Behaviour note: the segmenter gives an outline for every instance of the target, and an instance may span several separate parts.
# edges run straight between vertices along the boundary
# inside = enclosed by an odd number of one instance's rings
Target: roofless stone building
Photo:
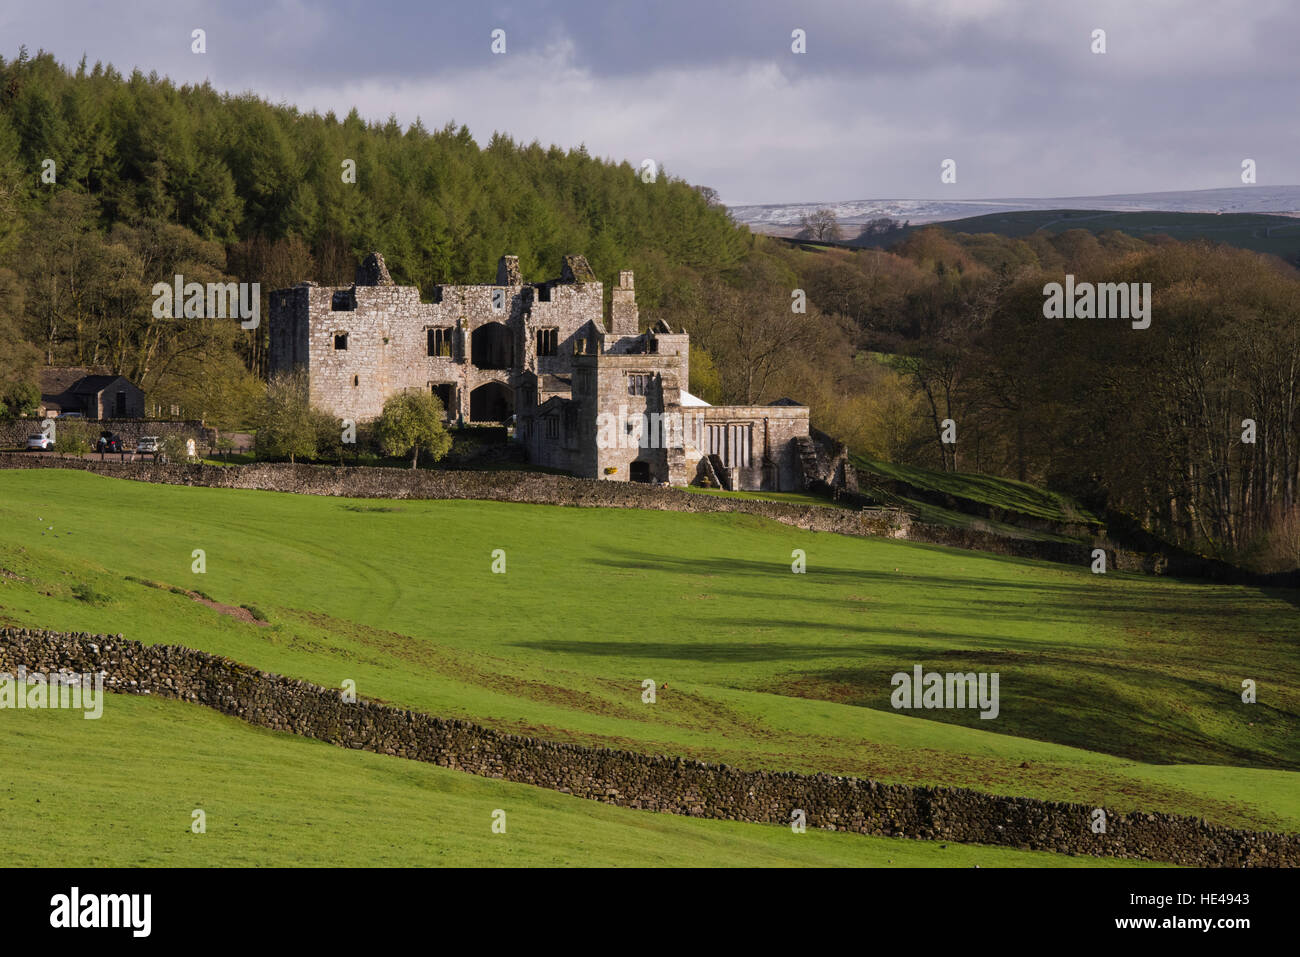
[[[360,267],[352,286],[326,287],[307,281],[270,293],[270,371],[305,369],[313,404],[340,417],[363,421],[377,417],[389,396],[407,389],[429,390],[441,400],[450,422],[510,425],[533,462],[586,477],[673,484],[706,483],[736,489],[795,491],[805,486],[805,462],[816,455],[809,437],[808,408],[785,400],[769,406],[712,406],[688,393],[689,337],[661,322],[641,331],[632,271],[620,272],[606,323],[602,287],[583,256],[565,256],[559,278],[529,284],[522,281],[517,256],[502,257],[493,285],[434,285],[426,302],[417,287],[395,285],[380,254],[372,253]]]

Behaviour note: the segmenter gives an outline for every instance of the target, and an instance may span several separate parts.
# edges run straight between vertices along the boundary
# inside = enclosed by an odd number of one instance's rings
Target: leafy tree
[[[172,433],[162,437],[160,444],[160,452],[167,463],[185,463],[190,462],[188,437],[177,433]]]
[[[92,451],[95,430],[91,423],[83,421],[71,420],[56,421],[54,434],[55,440],[54,448],[57,452],[72,454],[83,454]]]
[[[24,285],[14,271],[0,267],[0,358],[0,391],[22,383],[35,383],[38,378],[38,368],[41,356],[38,348],[30,342],[22,319],[24,312]]]
[[[298,458],[311,458],[317,454],[320,434],[320,413],[313,410],[310,403],[307,377],[300,372],[277,374],[268,382],[265,401],[259,421],[256,446],[259,458],[288,458],[291,464]]]
[[[712,404],[716,404],[722,401],[723,388],[721,378],[715,363],[707,351],[691,342],[689,352],[689,391],[697,397]]]
[[[7,418],[27,417],[35,413],[39,406],[41,398],[40,388],[33,382],[21,381],[8,384],[0,395],[0,417]]]
[[[450,449],[453,440],[443,424],[444,410],[438,398],[421,390],[407,390],[389,398],[376,425],[376,430],[381,449],[385,454],[395,456],[411,453],[411,469],[416,468],[421,449],[434,462],[444,457]]]

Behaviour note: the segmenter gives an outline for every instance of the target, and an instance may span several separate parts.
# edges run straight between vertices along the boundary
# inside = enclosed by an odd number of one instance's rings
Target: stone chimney
[[[634,336],[639,334],[639,313],[635,298],[633,271],[620,271],[618,285],[612,289],[611,314],[611,334],[615,336]]]
[[[497,269],[496,286],[522,286],[522,281],[518,257],[513,255],[505,255],[500,258]]]
[[[391,286],[395,285],[388,271],[382,254],[376,251],[371,253],[356,270],[355,277],[355,284],[359,286]]]
[[[596,277],[585,256],[579,255],[565,255],[563,259],[560,281],[567,283],[583,283],[596,281]]]

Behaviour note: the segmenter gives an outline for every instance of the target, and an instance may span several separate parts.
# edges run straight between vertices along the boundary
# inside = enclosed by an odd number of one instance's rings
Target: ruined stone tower
[[[611,321],[611,333],[616,336],[635,336],[639,330],[639,316],[635,298],[633,273],[629,271],[621,271],[619,275],[619,286],[612,288]]]

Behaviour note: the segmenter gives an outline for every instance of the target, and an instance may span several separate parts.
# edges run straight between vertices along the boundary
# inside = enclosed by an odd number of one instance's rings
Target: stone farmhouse
[[[37,413],[40,417],[76,413],[95,420],[141,418],[145,416],[145,397],[143,391],[123,376],[109,373],[103,374],[81,367],[45,367],[40,372],[41,403]]]
[[[306,370],[312,403],[338,417],[361,422],[378,417],[388,397],[407,389],[429,390],[440,399],[450,422],[465,424],[514,424],[514,440],[525,447],[532,462],[584,477],[681,485],[695,483],[735,489],[791,491],[802,489],[817,471],[807,408],[789,400],[763,406],[713,406],[688,393],[689,336],[662,321],[641,330],[632,272],[620,272],[606,321],[602,287],[583,256],[565,256],[559,278],[529,284],[522,281],[517,256],[502,257],[494,285],[435,285],[426,303],[416,287],[395,285],[380,254],[374,252],[362,264],[351,287],[324,287],[308,281],[270,293],[270,371]]]

